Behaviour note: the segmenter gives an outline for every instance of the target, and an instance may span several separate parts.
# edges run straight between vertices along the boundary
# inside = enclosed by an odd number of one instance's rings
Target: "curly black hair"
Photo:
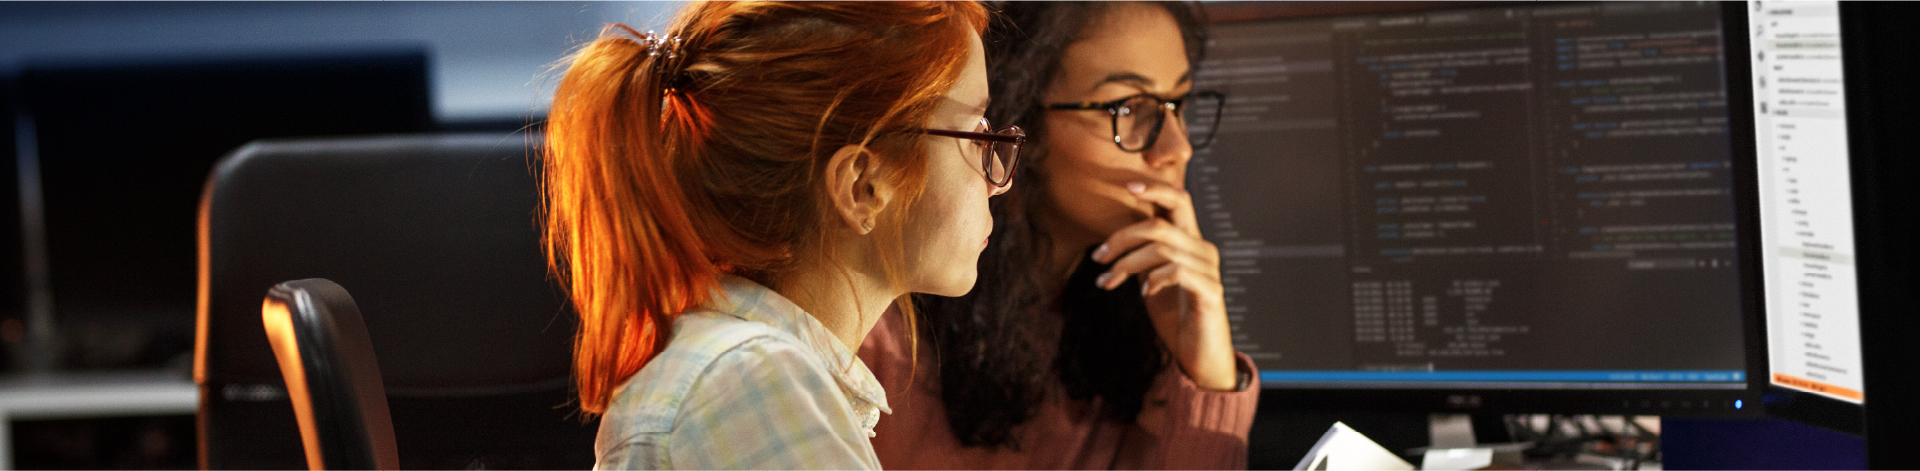
[[[997,12],[984,38],[993,100],[986,114],[990,122],[1022,125],[1028,135],[1021,171],[1017,173],[1014,190],[991,201],[995,229],[978,263],[979,280],[972,292],[956,298],[921,295],[914,300],[923,318],[920,333],[932,343],[938,367],[939,390],[952,432],[963,445],[1017,449],[1019,426],[1031,418],[1057,379],[1070,399],[1098,399],[1101,415],[1130,424],[1142,408],[1151,381],[1172,362],[1151,325],[1135,279],[1112,291],[1098,290],[1091,280],[1107,268],[1087,260],[1077,268],[1064,288],[1047,286],[1057,280],[1037,271],[1036,261],[1049,259],[1052,249],[1047,231],[1034,219],[1046,193],[1038,163],[1047,158],[1048,150],[1034,143],[1045,142],[1043,91],[1059,72],[1063,50],[1082,37],[1082,29],[1115,6],[1105,2],[1006,2],[988,5]],[[1204,55],[1206,36],[1199,4],[1187,2],[1154,2],[1172,15],[1182,32],[1190,65],[1197,69]],[[1045,351],[1033,341],[1048,330],[1032,312],[1056,307],[1063,314],[1057,351]]]

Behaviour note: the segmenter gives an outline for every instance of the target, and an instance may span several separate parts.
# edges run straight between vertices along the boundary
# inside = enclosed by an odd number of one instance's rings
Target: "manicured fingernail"
[[[1108,281],[1112,279],[1113,274],[1110,272],[1106,272],[1108,273],[1103,273],[1096,278],[1096,286],[1105,289],[1107,285]]]
[[[1143,183],[1137,182],[1131,182],[1126,185],[1128,191],[1135,194],[1139,194],[1144,192],[1147,186]]]
[[[1091,256],[1094,261],[1101,261],[1106,257],[1110,249],[1107,244],[1103,244],[1094,250]]]
[[[1141,284],[1141,293],[1143,297],[1148,295],[1149,291],[1149,284],[1143,281]]]

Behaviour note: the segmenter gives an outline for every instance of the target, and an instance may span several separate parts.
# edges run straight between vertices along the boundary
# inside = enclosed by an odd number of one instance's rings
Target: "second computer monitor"
[[[1730,87],[1722,6],[1710,3],[1604,4],[1480,8],[1218,22],[1195,89],[1223,91],[1229,98],[1212,146],[1195,152],[1188,179],[1206,236],[1221,248],[1223,281],[1237,349],[1255,357],[1263,386],[1292,395],[1282,406],[1735,415],[1754,414],[1764,368],[1756,300],[1759,267],[1741,251],[1753,210],[1741,195],[1751,192],[1751,148],[1739,144],[1746,105],[1728,106],[1743,87]]]

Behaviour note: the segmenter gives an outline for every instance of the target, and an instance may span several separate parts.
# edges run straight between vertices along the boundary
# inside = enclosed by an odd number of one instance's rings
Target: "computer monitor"
[[[1840,4],[1836,1],[1802,2],[1772,2],[1746,1],[1752,86],[1760,214],[1760,255],[1764,269],[1769,367],[1766,408],[1770,414],[1856,434],[1864,433],[1865,386],[1860,325],[1860,297],[1856,259],[1862,256],[1856,245],[1845,71],[1843,66]]]
[[[1758,416],[1767,376],[1756,219],[1753,145],[1743,57],[1726,53],[1747,25],[1727,20],[1741,5],[1686,3],[1424,4],[1423,10],[1283,18],[1258,15],[1259,4],[1216,15],[1196,89],[1222,90],[1229,97],[1211,146],[1195,151],[1188,178],[1206,237],[1221,248],[1223,281],[1236,349],[1253,356],[1270,397],[1261,408],[1735,416]]]
[[[1910,399],[1920,392],[1920,380],[1910,373],[1920,366],[1913,344],[1920,328],[1913,320],[1914,305],[1920,305],[1920,255],[1912,241],[1920,226],[1911,213],[1920,201],[1910,182],[1919,169],[1912,130],[1920,127],[1913,108],[1920,98],[1912,78],[1920,74],[1911,52],[1920,46],[1920,34],[1911,26],[1920,8],[1906,2],[1743,2],[1749,47],[1742,51],[1750,61],[1761,227],[1760,252],[1765,269],[1769,370],[1765,409],[1769,415],[1856,435],[1857,439],[1776,422],[1748,424],[1670,423],[1663,440],[1684,433],[1695,434],[1694,442],[1714,441],[1717,453],[1738,455],[1748,460],[1716,459],[1712,466],[1775,466],[1797,459],[1807,467],[1854,461],[1847,455],[1865,444],[1864,468],[1911,469],[1920,466],[1920,456],[1911,452],[1920,405]],[[1824,462],[1803,461],[1825,452]]]

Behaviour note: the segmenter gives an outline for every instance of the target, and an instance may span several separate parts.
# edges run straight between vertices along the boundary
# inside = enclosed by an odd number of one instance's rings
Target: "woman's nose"
[[[1171,165],[1183,165],[1191,159],[1192,149],[1185,122],[1172,110],[1164,110],[1165,125],[1161,127],[1161,134],[1156,140],[1153,147],[1146,150],[1143,155],[1150,167],[1157,167]]]

